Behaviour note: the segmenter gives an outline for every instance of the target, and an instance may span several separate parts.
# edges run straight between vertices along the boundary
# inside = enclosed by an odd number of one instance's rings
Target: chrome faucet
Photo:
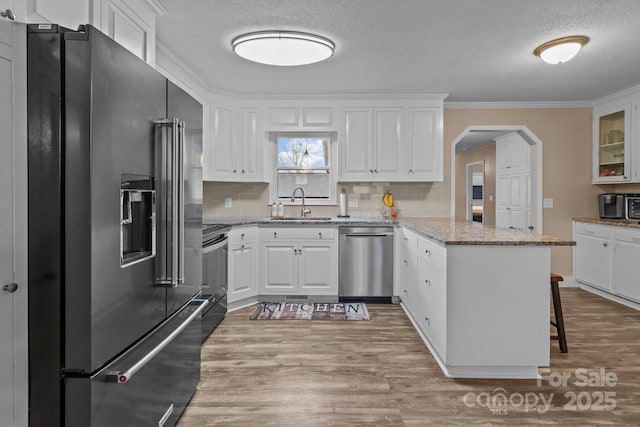
[[[305,195],[304,190],[302,187],[298,186],[299,187],[294,188],[291,198],[291,202],[295,202],[295,195],[298,188],[301,192],[302,196],[302,202],[301,217],[304,218],[306,214],[307,214],[311,213],[311,209],[307,208],[305,208]]]

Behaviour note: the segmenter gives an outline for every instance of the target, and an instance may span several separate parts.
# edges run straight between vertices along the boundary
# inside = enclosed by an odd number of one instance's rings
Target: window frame
[[[337,205],[337,181],[338,169],[337,136],[336,132],[287,131],[279,132],[269,132],[268,142],[269,144],[269,156],[268,163],[271,171],[269,185],[269,204],[274,201],[289,206],[301,206],[301,199],[298,192],[295,202],[291,202],[290,197],[278,197],[278,137],[301,138],[309,138],[320,137],[329,139],[328,151],[329,157],[329,162],[328,166],[329,174],[329,190],[328,198],[318,199],[305,199],[305,204],[309,206],[318,206]]]

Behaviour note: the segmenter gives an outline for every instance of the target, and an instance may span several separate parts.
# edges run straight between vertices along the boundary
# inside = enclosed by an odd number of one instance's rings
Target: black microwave
[[[625,194],[625,218],[629,220],[640,220],[640,194]]]

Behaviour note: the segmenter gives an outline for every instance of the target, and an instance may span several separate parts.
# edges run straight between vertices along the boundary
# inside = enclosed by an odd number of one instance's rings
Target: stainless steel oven
[[[202,341],[205,340],[225,316],[227,311],[227,272],[228,238],[227,234],[229,227],[222,228],[219,226],[205,225],[203,228],[203,243],[202,258],[203,266],[202,270],[203,276],[203,281],[202,290],[203,298],[209,299],[209,306],[202,315]]]

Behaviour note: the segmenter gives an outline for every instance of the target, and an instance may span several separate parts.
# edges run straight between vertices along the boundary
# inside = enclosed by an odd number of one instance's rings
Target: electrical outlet
[[[230,197],[225,197],[224,202],[224,207],[227,208],[232,208],[232,198]]]
[[[554,199],[552,198],[544,198],[543,201],[543,208],[553,208],[554,204]]]
[[[352,208],[357,208],[358,206],[358,199],[352,198],[354,199],[349,199],[348,204],[349,207]]]

